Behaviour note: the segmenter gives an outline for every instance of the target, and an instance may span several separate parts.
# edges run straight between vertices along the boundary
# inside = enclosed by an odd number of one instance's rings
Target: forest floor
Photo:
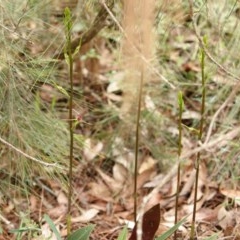
[[[77,141],[74,150],[72,224],[73,230],[78,229],[91,223],[96,225],[89,239],[116,239],[123,227],[127,225],[130,233],[134,225],[134,180],[133,175],[134,149],[132,143],[135,130],[129,128],[118,114],[123,94],[120,87],[116,84],[122,77],[122,69],[118,65],[117,59],[118,43],[105,36],[98,36],[83,47],[74,60],[74,87],[75,95],[73,108],[76,121],[75,134]],[[196,137],[188,138],[192,134],[186,133],[183,145],[181,171],[180,196],[178,206],[178,219],[187,218],[178,230],[178,239],[189,239],[194,199],[195,167],[196,153],[202,151],[202,156],[197,193],[198,193],[196,224],[196,239],[240,239],[240,209],[239,166],[238,143],[240,129],[238,123],[239,119],[233,116],[228,126],[223,131],[220,125],[221,120],[231,113],[237,93],[231,97],[231,91],[233,85],[229,82],[227,94],[211,107],[211,100],[214,92],[219,90],[225,83],[221,82],[225,75],[217,70],[212,75],[212,80],[209,84],[208,112],[209,116],[206,121],[206,136],[209,131],[214,114],[220,109],[222,113],[217,116],[210,140],[201,145],[197,143]],[[31,182],[17,190],[10,185],[21,185],[21,179],[12,174],[6,195],[2,191],[0,200],[1,208],[0,219],[2,232],[0,240],[25,239],[49,239],[53,240],[58,239],[52,233],[43,216],[47,214],[53,221],[63,238],[67,235],[66,219],[68,199],[67,185],[65,181],[68,173],[64,170],[50,178],[41,175],[35,169],[30,175]],[[139,164],[137,182],[138,208],[142,207],[143,199],[150,198],[145,207],[145,211],[160,202],[161,219],[156,235],[160,236],[174,225],[175,207],[175,197],[177,182],[177,108],[171,110],[167,105],[172,98],[172,94],[167,91],[161,100],[165,108],[154,107],[153,115],[157,118],[159,114],[164,116],[159,131],[163,130],[163,135],[156,135],[153,121],[147,128],[147,138],[144,126],[145,118],[142,123],[142,137],[147,139],[141,142],[141,147],[139,151]],[[170,69],[175,63],[178,67],[179,78],[201,75],[201,70],[198,58],[189,59],[190,52],[187,57],[185,51],[189,44],[195,44],[197,39],[193,30],[183,30],[179,28],[167,39],[167,43],[172,46],[167,49],[169,72],[176,69]],[[67,125],[68,113],[68,99],[54,85],[47,83],[38,83],[37,91],[33,93],[40,98],[42,115],[47,112],[54,102],[54,111],[56,116]],[[194,84],[189,87],[188,83],[182,86],[186,108],[184,122],[189,128],[195,127],[199,117],[197,110],[200,106],[199,101],[199,94]],[[62,60],[58,60],[55,65],[58,79],[58,85],[68,89],[67,64]],[[45,48],[47,43],[43,41],[42,45],[28,45],[28,51],[34,56],[38,55]],[[1,146],[2,169],[8,160],[8,150],[7,146]],[[56,43],[47,51],[47,58],[51,58],[54,54]],[[184,39],[181,44],[174,42],[172,38],[180,36]],[[53,33],[61,22],[59,22],[47,30]],[[143,108],[148,108],[154,101],[150,98]],[[3,171],[0,175],[2,179],[6,178],[7,173]],[[157,83],[151,83],[151,89],[158,88]],[[156,154],[158,148],[163,151],[163,155]],[[229,145],[236,151],[231,155]],[[67,156],[63,156],[65,162],[69,161]],[[127,131],[131,131],[131,136],[126,136]],[[178,62],[178,56],[183,60]],[[161,83],[161,88],[166,87]],[[173,100],[172,106],[176,105]]]

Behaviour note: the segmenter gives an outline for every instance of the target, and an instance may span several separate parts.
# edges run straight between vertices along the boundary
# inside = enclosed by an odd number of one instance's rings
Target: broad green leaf
[[[127,232],[127,228],[126,225],[120,233],[117,239],[118,240],[126,240],[127,239],[127,235],[128,231]]]
[[[165,240],[173,234],[179,227],[180,226],[185,222],[186,218],[184,218],[180,221],[166,232],[160,236],[155,239],[156,240]]]
[[[67,237],[67,240],[88,240],[91,233],[95,226],[96,225],[91,225],[87,226],[77,230],[71,234],[69,235],[71,236]]]
[[[62,239],[59,232],[56,227],[54,223],[49,216],[45,214],[44,217],[44,219],[48,224],[50,228],[53,232],[57,238],[57,240],[62,240]]]

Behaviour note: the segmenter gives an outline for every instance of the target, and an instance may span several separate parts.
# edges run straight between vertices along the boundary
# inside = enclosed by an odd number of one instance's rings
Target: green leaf
[[[48,224],[50,228],[53,232],[57,238],[57,240],[62,240],[62,239],[59,232],[56,227],[54,223],[51,219],[47,214],[44,214],[44,219]]]
[[[195,128],[191,127],[186,126],[188,125],[182,124],[182,126],[183,126],[187,129],[192,133],[196,135],[199,135],[199,130]]]
[[[96,225],[91,225],[87,226],[77,230],[71,234],[67,237],[67,240],[88,240],[91,233],[95,226]]]
[[[33,231],[41,231],[41,229],[36,227],[21,227],[17,229],[12,229],[8,232],[13,233],[19,233]]]
[[[73,54],[74,57],[80,50],[81,46],[82,38],[81,38],[78,45]]]
[[[160,236],[155,239],[156,240],[164,240],[171,236],[179,227],[181,225],[185,222],[186,218],[186,217],[184,218],[171,228],[166,232]]]
[[[127,239],[127,235],[128,231],[127,232],[127,228],[126,225],[120,233],[117,239],[118,240],[126,240]]]

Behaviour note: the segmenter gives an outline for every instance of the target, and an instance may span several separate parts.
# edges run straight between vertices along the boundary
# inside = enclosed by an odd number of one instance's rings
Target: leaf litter
[[[127,223],[132,223],[133,217],[133,180],[132,167],[134,154],[130,150],[123,152],[121,148],[114,150],[114,163],[106,168],[103,163],[107,158],[105,152],[106,143],[90,135],[84,142],[81,161],[75,159],[74,184],[74,201],[72,213],[72,220],[76,229],[90,222],[97,223],[91,239],[115,239],[123,226]],[[202,161],[198,188],[197,217],[197,233],[200,240],[217,234],[218,238],[240,239],[240,214],[239,210],[240,192],[238,188],[232,189],[211,180],[205,161]],[[66,236],[66,226],[64,220],[66,216],[67,206],[66,191],[62,183],[54,180],[44,179],[41,186],[37,180],[29,198],[31,217],[35,222],[41,222],[41,217],[45,212],[53,219],[62,236]],[[149,201],[143,219],[143,225],[144,235],[142,240],[152,239],[155,233],[159,236],[171,228],[174,224],[174,209],[176,186],[176,173]],[[121,87],[120,83],[123,78],[123,73],[119,70],[112,77],[112,82],[101,81],[88,83],[90,73],[87,69],[96,69],[101,70],[96,62],[85,62],[85,83],[86,87],[85,98],[93,104],[105,103],[118,109],[117,103],[121,101]],[[181,239],[188,239],[192,212],[195,168],[190,156],[189,162],[184,162],[182,170],[180,198],[178,209],[179,220],[187,216],[187,220],[178,230]],[[164,176],[157,166],[158,160],[150,155],[143,156],[138,175],[138,199],[139,205],[144,197],[161,182]],[[25,199],[21,198],[11,199],[5,199],[1,196],[1,205],[2,209],[0,217],[3,224],[3,231],[6,237],[0,239],[14,239],[7,232],[12,229],[18,227],[19,222],[14,214],[18,209],[27,210]],[[230,131],[224,135],[218,136],[205,148],[218,151],[219,146],[224,148],[229,141],[237,137],[239,128],[234,131]],[[39,89],[40,99],[49,103],[55,98],[64,98],[51,85],[43,84]],[[181,72],[199,72],[199,65],[185,57],[185,63],[181,64]],[[150,111],[159,119],[161,114],[151,97],[147,95],[145,101],[146,109]],[[194,109],[184,112],[184,120],[195,120],[199,118],[199,114]],[[47,224],[41,224],[42,236],[55,240]],[[171,60],[177,62],[180,53],[178,49],[185,48],[186,41],[171,52]],[[92,123],[102,119],[95,116],[90,117],[91,109],[87,109],[90,113],[86,113],[86,120]],[[106,73],[110,65],[105,63],[107,59],[100,58],[102,68]],[[222,75],[218,74],[212,80],[218,83],[226,82]],[[136,228],[129,224],[129,228],[132,232],[130,239],[136,239]],[[186,150],[187,154],[190,148],[194,148],[193,143],[186,139]],[[97,80],[106,79],[104,74],[100,73]],[[124,139],[119,138],[117,144],[124,144]],[[91,132],[90,126],[84,126],[86,132]],[[108,131],[113,126],[106,126]],[[153,230],[149,231],[149,223]],[[34,53],[40,50],[32,49]],[[101,50],[106,52],[106,47]],[[79,83],[75,79],[75,85]]]

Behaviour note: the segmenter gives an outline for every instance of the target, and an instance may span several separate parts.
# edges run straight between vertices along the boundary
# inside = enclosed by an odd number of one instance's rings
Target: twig
[[[196,36],[201,46],[201,47],[204,51],[206,55],[215,65],[219,67],[220,70],[230,76],[236,80],[240,81],[240,78],[228,70],[215,59],[214,58],[206,47],[204,43],[203,42],[202,38],[199,33],[197,29],[197,27],[196,23],[194,19],[193,8],[193,0],[189,0],[190,12],[190,16],[192,20],[193,28]]]
[[[206,145],[209,140],[212,133],[213,127],[213,126],[218,116],[222,110],[226,107],[229,102],[231,102],[236,95],[236,94],[239,90],[240,86],[240,83],[238,83],[234,88],[230,95],[228,97],[215,113],[214,116],[213,116],[209,126],[205,142],[204,141],[204,145],[205,143]]]
[[[9,225],[11,225],[9,224],[14,225],[12,224],[11,223],[11,222],[2,215],[0,213],[0,219],[3,223],[4,221],[4,224]]]
[[[78,46],[81,41],[81,46],[82,46],[89,42],[106,26],[107,26],[107,22],[105,21],[108,15],[108,13],[105,8],[106,7],[102,6],[94,20],[91,27],[85,32],[71,42],[71,49],[73,53]],[[53,58],[58,59],[64,59],[64,51],[63,51],[60,53],[56,54]],[[108,0],[107,3],[109,9],[112,9],[114,5],[114,0]]]
[[[31,160],[43,165],[47,167],[56,167],[60,169],[64,169],[63,168],[55,163],[47,163],[40,160],[29,155],[25,153],[21,150],[17,148],[11,144],[0,137],[0,141],[4,144],[11,148],[22,155]]]

